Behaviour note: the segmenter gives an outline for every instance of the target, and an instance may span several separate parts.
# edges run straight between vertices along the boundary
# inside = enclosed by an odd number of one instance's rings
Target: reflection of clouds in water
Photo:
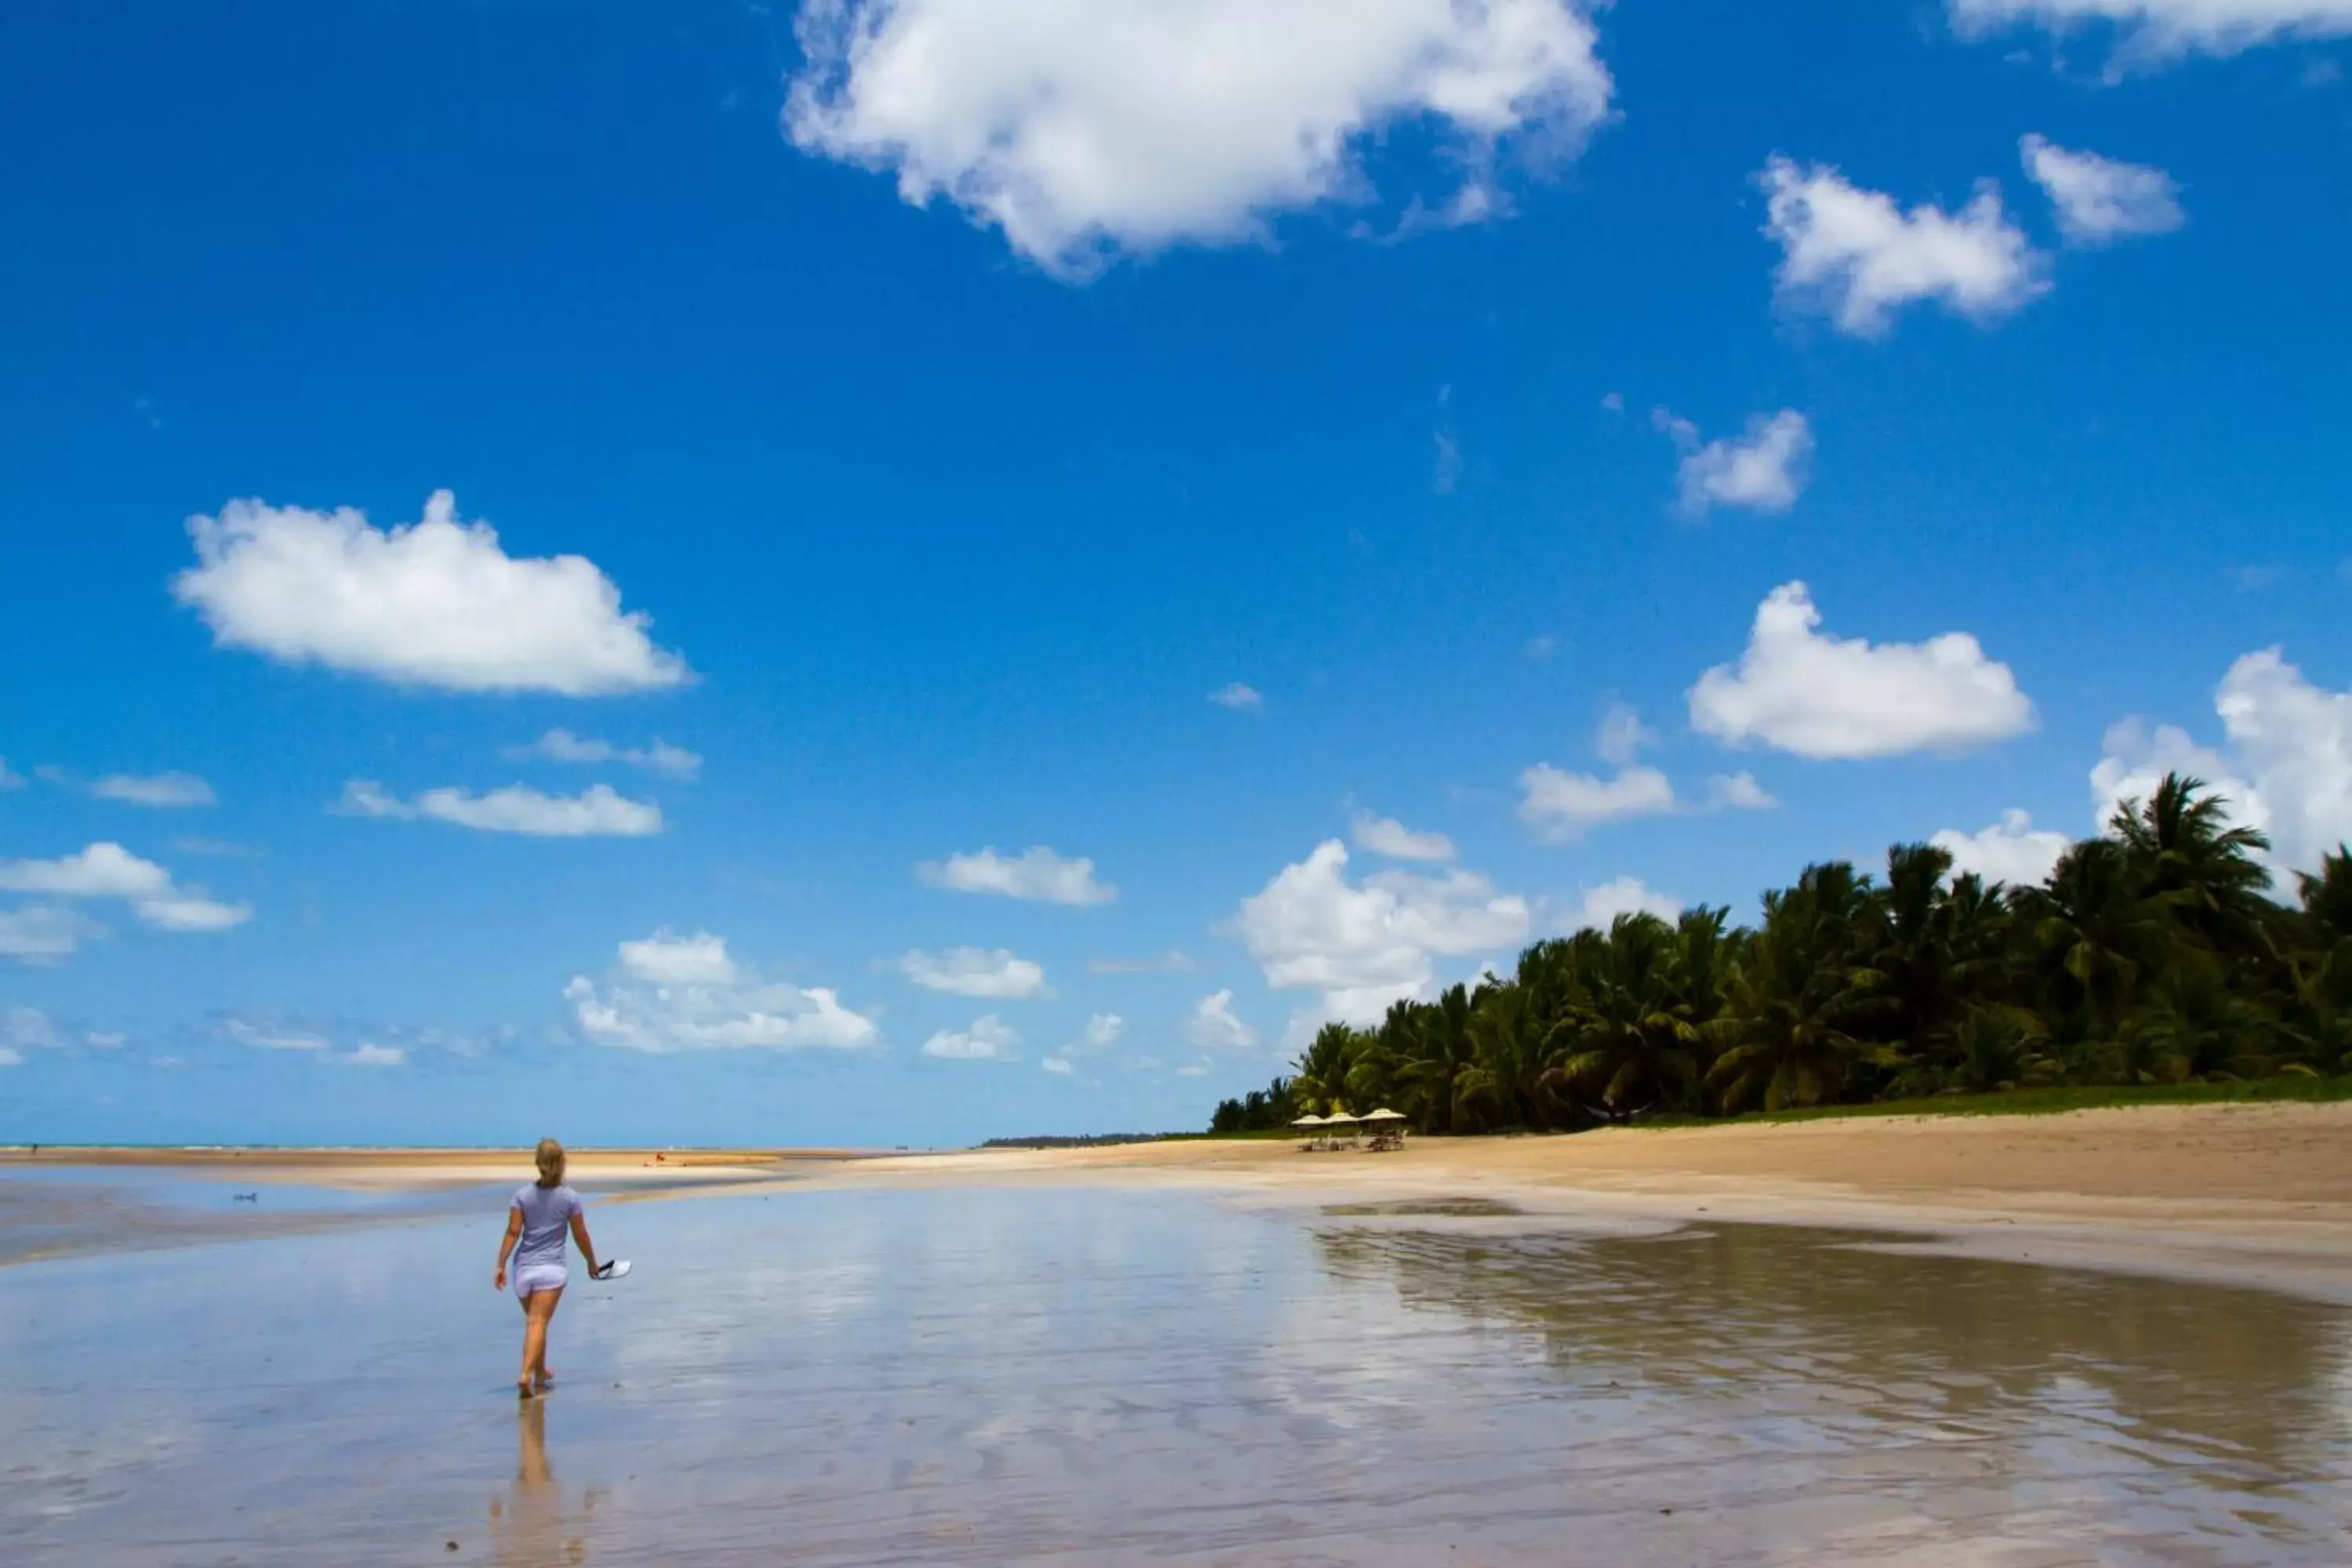
[[[2347,1321],[2338,1310],[2257,1292],[1840,1246],[1838,1237],[1769,1227],[1723,1226],[1656,1240],[1559,1242],[1335,1229],[1318,1237],[1328,1266],[1344,1278],[1387,1277],[1410,1310],[1512,1342],[1574,1394],[1580,1421],[1601,1430],[1629,1467],[1649,1455],[1662,1475],[1710,1450],[1741,1459],[1748,1480],[1800,1458],[1801,1470],[1766,1505],[1803,1518],[1806,1550],[1880,1561],[1994,1561],[2021,1542],[2100,1551],[2117,1543],[2201,1537],[2235,1545],[2212,1562],[2319,1562],[2307,1550],[2352,1523],[2346,1405]],[[1824,1515],[1841,1484],[1867,1478],[1881,1506],[1842,1519]],[[1780,1529],[1754,1517],[1759,1558]]]
[[[18,1265],[0,1276],[0,1558],[6,1557],[5,1517],[18,1511],[55,1520],[113,1508],[125,1492],[203,1449],[205,1435],[176,1389],[164,1383],[92,1388],[75,1378],[76,1359],[65,1347],[77,1327],[105,1320],[110,1300],[142,1287],[138,1267],[122,1258]],[[22,1288],[37,1271],[51,1288],[37,1295]]]
[[[1426,1389],[1430,1369],[1417,1351],[1423,1323],[1401,1303],[1392,1290],[1361,1289],[1287,1299],[1251,1373],[1265,1395],[1298,1417],[1351,1429],[1387,1422],[1413,1411]]]
[[[635,1295],[627,1332],[611,1342],[614,1371],[626,1379],[646,1379],[725,1373],[728,1362],[762,1343],[824,1333],[838,1324],[856,1321],[868,1306],[882,1271],[880,1260],[853,1257],[826,1258],[781,1248],[752,1255],[713,1278],[698,1270],[688,1283],[656,1268],[638,1272],[625,1288]],[[745,1245],[758,1247],[762,1238],[751,1237]]]
[[[54,1489],[0,1486],[0,1561],[177,1563],[192,1540],[268,1557],[271,1541],[335,1542],[338,1562],[414,1562],[420,1539],[509,1563],[790,1559],[806,1564],[1068,1562],[1408,1564],[1558,1560],[1693,1564],[2147,1561],[2163,1541],[2197,1542],[2214,1563],[2340,1563],[2352,1394],[2344,1313],[2240,1292],[1844,1250],[1797,1231],[1687,1230],[1656,1241],[1523,1235],[1507,1222],[1381,1218],[1372,1226],[1227,1207],[1199,1194],[1027,1190],[747,1194],[602,1212],[598,1241],[641,1264],[625,1284],[573,1283],[554,1327],[561,1391],[518,1411],[507,1382],[521,1326],[512,1300],[487,1288],[491,1241],[479,1219],[0,1271],[0,1473],[162,1425],[161,1458],[117,1457],[73,1514],[37,1515]]]

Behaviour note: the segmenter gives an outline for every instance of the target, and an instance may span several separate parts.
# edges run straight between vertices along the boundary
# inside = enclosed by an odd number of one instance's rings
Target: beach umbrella
[[[1404,1114],[1389,1108],[1381,1108],[1363,1116],[1361,1120],[1368,1122],[1381,1121],[1395,1121],[1407,1120]]]
[[[1298,1128],[1318,1127],[1325,1124],[1325,1118],[1309,1113],[1295,1120],[1290,1125]]]
[[[1338,1112],[1325,1118],[1325,1125],[1356,1125],[1365,1119],[1345,1112]]]

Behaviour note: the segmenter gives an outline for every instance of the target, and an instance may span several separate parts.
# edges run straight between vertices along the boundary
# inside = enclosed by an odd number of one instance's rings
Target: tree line
[[[1843,861],[1809,866],[1791,886],[1766,893],[1757,926],[1731,926],[1727,908],[1690,908],[1672,923],[1646,912],[1527,948],[1512,974],[1391,1006],[1377,1027],[1326,1024],[1284,1078],[1216,1108],[1213,1132],[1280,1128],[1300,1114],[1392,1106],[1423,1133],[1573,1130],[1664,1112],[1704,1116],[2054,1085],[2128,1086],[2352,1072],[2352,858],[2341,845],[2314,874],[2297,874],[2293,906],[2274,899],[2261,832],[2229,824],[2225,800],[2196,779],[2169,774],[2148,797],[2118,806],[2105,834],[2072,844],[2042,884],[2017,887],[1957,874],[1949,853],[1925,843],[1891,847],[1882,880]]]

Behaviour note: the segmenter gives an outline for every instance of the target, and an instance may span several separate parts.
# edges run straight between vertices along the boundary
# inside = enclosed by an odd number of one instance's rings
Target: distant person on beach
[[[579,1195],[563,1184],[567,1154],[559,1141],[542,1138],[535,1149],[536,1184],[520,1189],[511,1200],[509,1224],[499,1249],[493,1287],[503,1291],[507,1288],[509,1255],[513,1261],[513,1289],[526,1316],[521,1368],[517,1382],[518,1396],[526,1399],[552,1386],[553,1375],[546,1364],[546,1342],[550,1325],[568,1280],[565,1232],[576,1239],[593,1277],[598,1269]]]

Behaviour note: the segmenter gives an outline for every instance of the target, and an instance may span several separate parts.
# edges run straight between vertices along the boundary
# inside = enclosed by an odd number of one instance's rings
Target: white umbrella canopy
[[[1324,1125],[1354,1125],[1367,1120],[1343,1111],[1335,1113],[1324,1119]]]
[[[1322,1126],[1326,1124],[1324,1118],[1309,1113],[1294,1120],[1291,1125],[1297,1128],[1304,1128]]]
[[[1404,1114],[1387,1108],[1381,1108],[1364,1115],[1360,1120],[1367,1121],[1403,1121],[1408,1119]]]

